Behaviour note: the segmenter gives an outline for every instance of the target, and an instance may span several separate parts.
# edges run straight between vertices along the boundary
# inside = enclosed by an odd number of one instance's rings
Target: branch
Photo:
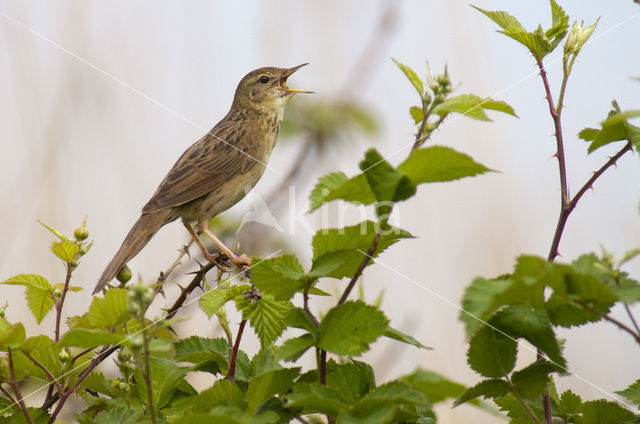
[[[68,289],[68,288],[72,273],[70,265],[67,262],[67,270],[63,289],[61,295],[59,299],[56,303],[56,319],[54,335],[54,341],[57,342],[59,341],[60,329],[62,310]]]
[[[8,358],[10,374],[10,379],[9,384],[13,390],[17,400],[18,405],[26,419],[29,424],[33,424],[33,420],[25,404],[16,379],[13,360],[11,347],[8,347]]]
[[[44,365],[26,351],[22,351],[23,354],[34,363],[37,367],[41,369],[50,380],[51,383],[55,385],[59,393],[63,392],[63,388],[58,381],[58,378],[55,378]]]
[[[243,319],[240,323],[238,331],[235,342],[233,347],[232,354],[229,364],[229,368],[227,378],[233,382],[235,378],[237,356],[239,349],[239,347],[242,336],[247,320]]]
[[[313,314],[309,308],[309,287],[305,287],[303,293],[303,308],[314,324],[316,328],[318,327],[319,323],[317,319]]]
[[[180,294],[174,303],[167,311],[166,319],[171,319],[176,314],[178,310],[182,308],[190,293],[194,290],[199,287],[204,277],[216,264],[208,263],[195,273],[194,277],[190,283],[186,287],[182,288]]]

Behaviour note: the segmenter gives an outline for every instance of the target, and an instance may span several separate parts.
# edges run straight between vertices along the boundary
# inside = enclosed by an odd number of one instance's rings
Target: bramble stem
[[[151,382],[149,359],[149,344],[147,328],[145,326],[143,330],[144,352],[144,356],[143,360],[145,368],[143,375],[147,388],[147,392],[149,412],[151,417],[151,422],[154,424],[156,423],[155,411],[153,401],[153,394]],[[144,326],[143,314],[139,322]]]
[[[9,383],[16,397],[17,402],[22,412],[29,424],[33,424],[33,420],[25,404],[16,379],[11,347],[8,347],[8,358],[10,374],[10,379]]]
[[[229,366],[228,374],[227,376],[228,380],[233,382],[235,378],[237,358],[240,343],[247,320],[243,319],[239,325],[238,331],[235,342],[233,346],[232,354],[230,359]]]

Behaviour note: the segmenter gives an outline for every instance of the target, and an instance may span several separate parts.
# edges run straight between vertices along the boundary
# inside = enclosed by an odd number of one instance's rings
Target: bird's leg
[[[232,270],[217,262],[220,255],[219,253],[213,254],[209,253],[205,247],[200,241],[198,236],[192,227],[187,223],[183,221],[183,224],[186,228],[196,243],[199,247],[205,259],[212,263],[219,269],[224,272],[229,272]]]
[[[198,222],[199,230],[203,233],[207,235],[215,244],[229,259],[232,262],[241,268],[246,267],[251,265],[251,259],[244,254],[239,256],[234,254],[227,246],[212,233],[209,229],[206,221],[204,222]]]

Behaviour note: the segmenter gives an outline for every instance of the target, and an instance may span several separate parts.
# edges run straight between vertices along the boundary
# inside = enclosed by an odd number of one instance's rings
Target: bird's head
[[[282,107],[286,101],[296,93],[314,93],[311,91],[291,88],[287,87],[287,80],[295,71],[308,64],[306,63],[290,68],[263,67],[250,72],[241,80],[236,90],[234,101],[234,105],[245,108],[256,109],[269,109]]]

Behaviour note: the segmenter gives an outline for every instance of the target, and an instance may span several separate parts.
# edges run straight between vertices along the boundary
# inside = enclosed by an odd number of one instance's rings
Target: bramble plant
[[[598,424],[640,422],[634,405],[640,408],[640,380],[620,392],[621,404],[609,399],[585,401],[571,391],[556,393],[553,376],[569,373],[562,346],[553,329],[607,320],[640,343],[640,330],[629,306],[640,299],[640,284],[620,268],[640,254],[636,249],[617,259],[603,249],[601,254],[585,253],[569,263],[555,262],[564,227],[585,192],[626,153],[640,149],[640,129],[629,122],[640,110],[622,111],[614,100],[612,111],[598,128],[585,128],[578,136],[589,143],[588,153],[613,142],[623,147],[600,167],[575,195],[569,195],[561,119],[566,86],[577,57],[596,27],[573,23],[557,3],[551,0],[552,25],[529,32],[509,13],[479,10],[502,28],[501,32],[528,48],[539,68],[549,111],[554,124],[561,192],[559,218],[548,256],[521,255],[511,272],[496,278],[476,278],[464,292],[461,317],[468,335],[468,364],[484,379],[470,389],[437,373],[422,369],[383,383],[376,382],[372,366],[357,359],[381,336],[427,352],[428,346],[392,327],[378,304],[353,299],[353,291],[368,266],[387,248],[413,235],[389,223],[395,205],[413,197],[421,184],[452,181],[492,171],[454,148],[426,144],[452,113],[488,122],[487,110],[517,116],[506,102],[470,94],[454,95],[448,71],[422,79],[408,66],[393,60],[418,94],[419,104],[408,110],[418,130],[408,156],[396,167],[375,149],[367,150],[354,177],[337,171],[321,177],[309,195],[311,212],[333,200],[373,207],[376,219],[341,228],[320,229],[312,239],[312,265],[306,270],[294,254],[254,259],[249,273],[218,272],[211,278],[212,264],[205,264],[182,284],[180,294],[159,318],[149,318],[148,309],[166,279],[187,252],[188,244],[176,260],[153,284],[131,283],[131,272],[126,266],[118,275],[120,287],[111,287],[93,299],[86,313],[62,321],[64,302],[81,288],[71,285],[72,275],[91,245],[85,219],[70,238],[45,225],[57,238],[50,249],[65,265],[64,283],[53,284],[37,274],[18,274],[2,283],[25,286],[26,303],[39,324],[53,310],[56,315],[53,337],[27,335],[23,323],[11,323],[7,305],[0,310],[0,423],[54,423],[72,395],[82,398],[87,406],[74,416],[79,423],[276,423],[296,421],[303,423],[436,423],[434,405],[455,398],[455,406],[466,402],[512,422]],[[198,289],[204,289],[198,305],[224,332],[223,338],[207,338],[192,334],[176,334],[170,326],[178,312]],[[563,79],[555,102],[543,59],[562,44],[563,52]],[[313,304],[318,296],[332,296],[320,288],[325,278],[345,282],[329,310],[319,311]],[[515,370],[520,339],[537,348],[537,361]],[[212,386],[199,393],[184,377],[197,370],[216,378]],[[248,326],[256,333],[262,347],[252,358],[241,347]],[[21,387],[26,380],[36,382],[46,394],[42,405],[35,405]],[[98,366],[113,355],[118,370],[113,378],[104,375]],[[626,309],[630,325],[610,316],[610,310],[619,303]],[[315,356],[315,366],[303,370],[299,361],[308,350]],[[243,317],[237,327],[226,318],[231,307]],[[491,399],[499,409],[478,398]]]

